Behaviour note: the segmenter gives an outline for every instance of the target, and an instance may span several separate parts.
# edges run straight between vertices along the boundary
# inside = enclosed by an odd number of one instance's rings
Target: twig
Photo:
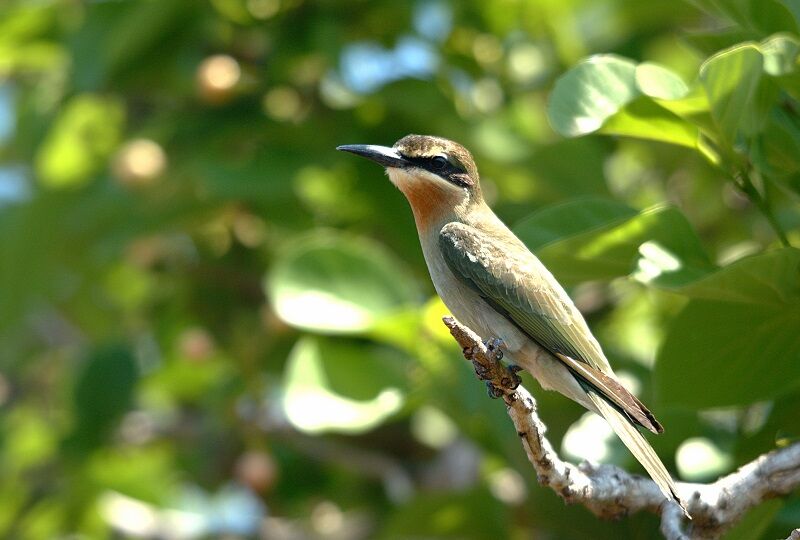
[[[785,247],[791,247],[788,237],[773,212],[769,200],[765,194],[760,193],[747,170],[741,170],[734,175],[734,183],[756,206],[766,219],[781,243]]]
[[[474,332],[450,316],[442,319],[461,347],[465,357],[473,363],[479,378],[486,380],[495,395],[502,397],[528,457],[536,472],[540,483],[553,489],[565,502],[582,504],[599,517],[613,519],[644,510],[661,516],[661,531],[666,539],[702,539],[717,538],[739,520],[746,511],[767,499],[787,495],[800,486],[800,442],[763,455],[733,473],[710,484],[678,483],[679,495],[686,501],[693,521],[685,524],[680,507],[666,500],[654,482],[648,478],[632,474],[614,465],[597,465],[585,462],[577,466],[561,460],[545,436],[546,427],[538,416],[535,399],[508,373],[513,371],[499,365],[496,353],[487,347]]]

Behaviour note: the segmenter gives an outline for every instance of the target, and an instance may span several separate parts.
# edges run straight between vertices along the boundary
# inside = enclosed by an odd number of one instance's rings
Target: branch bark
[[[536,402],[529,392],[520,385],[514,370],[502,366],[495,351],[484,344],[479,336],[451,316],[442,320],[462,348],[465,358],[471,361],[479,378],[485,380],[493,396],[502,397],[530,462],[536,471],[540,483],[551,488],[569,504],[582,504],[599,517],[609,519],[618,518],[639,511],[647,511],[661,516],[661,531],[665,538],[702,540],[717,538],[736,523],[747,511],[767,499],[787,495],[800,486],[800,443],[770,452],[745,465],[735,472],[710,484],[678,483],[679,495],[687,503],[692,522],[686,522],[679,506],[666,499],[651,479],[632,474],[614,465],[583,463],[577,465],[561,460],[546,437],[546,427],[538,416]]]

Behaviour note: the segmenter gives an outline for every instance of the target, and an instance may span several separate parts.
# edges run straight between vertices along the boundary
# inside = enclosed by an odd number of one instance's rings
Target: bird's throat
[[[419,231],[427,231],[432,227],[439,226],[453,219],[457,212],[459,207],[465,203],[465,196],[462,190],[438,183],[422,180],[401,170],[389,171],[390,180],[404,194],[410,205]]]

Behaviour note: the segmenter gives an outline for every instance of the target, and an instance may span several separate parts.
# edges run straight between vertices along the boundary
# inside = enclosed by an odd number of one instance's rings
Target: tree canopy
[[[226,535],[249,538],[481,538],[549,536],[557,538],[654,538],[659,520],[646,514],[606,523],[539,486],[501,403],[489,400],[440,320],[447,312],[432,288],[406,201],[374,165],[334,151],[342,143],[390,144],[410,132],[454,138],[473,151],[489,203],[568,288],[624,382],[653,410],[667,430],[650,441],[677,479],[706,482],[800,436],[800,115],[800,5],[794,0],[486,0],[448,1],[176,0],[42,1],[8,0],[0,6],[0,479],[0,536],[11,538],[97,537],[208,538]],[[526,379],[561,454],[641,470],[601,419]],[[800,497],[759,505],[730,534],[737,539],[786,537],[800,522]]]

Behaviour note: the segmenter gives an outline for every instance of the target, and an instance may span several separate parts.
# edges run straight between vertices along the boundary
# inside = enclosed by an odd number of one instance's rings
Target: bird
[[[436,292],[453,315],[487,341],[498,340],[505,358],[532,374],[544,389],[556,391],[605,418],[613,430],[649,474],[666,499],[679,504],[685,516],[689,515],[670,474],[639,428],[660,434],[664,428],[646,406],[620,383],[584,318],[564,289],[544,265],[489,207],[482,194],[478,170],[470,152],[460,144],[442,137],[412,134],[401,138],[391,147],[366,144],[341,145],[336,149],[363,157],[384,167],[389,179],[403,194],[411,207],[425,261]]]

